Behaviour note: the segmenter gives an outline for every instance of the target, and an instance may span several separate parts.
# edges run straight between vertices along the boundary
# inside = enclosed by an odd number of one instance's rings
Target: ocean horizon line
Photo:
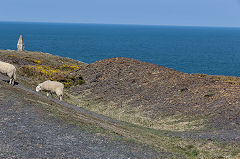
[[[155,27],[178,27],[201,28],[225,28],[240,29],[240,26],[208,26],[202,25],[204,26],[198,25],[177,25],[159,24],[137,24],[119,23],[93,23],[81,22],[83,23],[77,22],[47,22],[29,21],[0,21],[0,23],[15,23],[22,24],[20,23],[27,24],[67,24],[84,25],[106,25],[113,26],[111,25],[122,26],[138,26]]]

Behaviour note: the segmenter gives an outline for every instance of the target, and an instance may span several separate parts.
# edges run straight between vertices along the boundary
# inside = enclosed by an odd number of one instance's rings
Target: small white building
[[[25,47],[22,35],[20,35],[17,45],[17,51],[24,51]]]

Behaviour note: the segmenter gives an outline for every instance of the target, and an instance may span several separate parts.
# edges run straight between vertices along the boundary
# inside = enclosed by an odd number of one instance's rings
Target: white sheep
[[[56,95],[60,98],[58,99],[62,100],[63,94],[64,85],[61,83],[60,82],[47,80],[47,81],[44,82],[39,84],[36,88],[36,91],[39,92],[40,90],[45,91],[47,92],[47,96],[49,96],[49,93],[53,93],[52,92],[56,93]]]
[[[4,74],[6,74],[10,77],[10,81],[9,84],[14,85],[14,83],[16,79],[16,69],[14,65],[4,62],[0,61],[0,72]]]

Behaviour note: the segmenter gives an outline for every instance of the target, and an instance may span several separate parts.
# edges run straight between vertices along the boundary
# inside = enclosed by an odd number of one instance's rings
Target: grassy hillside
[[[10,63],[14,64],[18,69],[17,68],[18,77],[21,76],[30,83],[35,85],[40,82],[47,80],[56,80],[61,82],[64,83],[65,87],[69,88],[71,86],[77,85],[85,83],[85,82],[80,74],[78,74],[74,73],[86,64],[82,62],[67,58],[64,58],[45,53],[37,52],[31,52],[27,51],[21,52],[1,50],[0,52],[0,56],[1,60]]]
[[[18,73],[18,82],[29,88],[34,89],[38,83],[48,79],[53,80],[57,80],[64,83],[66,88],[64,100],[70,103],[109,117],[119,120],[124,122],[117,128],[110,129],[116,133],[127,137],[153,146],[166,151],[180,154],[188,158],[235,158],[240,157],[240,113],[239,104],[240,78],[236,77],[217,76],[213,76],[198,74],[188,74],[180,72],[164,67],[127,58],[116,58],[100,60],[91,64],[86,64],[72,59],[59,57],[49,54],[37,52],[21,52],[0,50],[0,59],[13,64],[17,67]],[[104,127],[108,129],[111,127]]]

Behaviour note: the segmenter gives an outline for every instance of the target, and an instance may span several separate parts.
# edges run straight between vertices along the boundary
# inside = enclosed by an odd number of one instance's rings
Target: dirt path
[[[1,81],[0,82],[0,158],[4,158],[8,157],[13,158],[51,158],[70,157],[93,158],[165,158],[173,155],[169,153],[161,152],[157,152],[148,147],[144,146],[121,139],[116,141],[116,137],[112,137],[109,135],[99,133],[95,134],[86,130],[80,126],[66,123],[63,121],[54,117],[47,115],[37,104],[30,100],[28,100],[29,97],[34,96],[35,92],[27,89],[20,85],[16,85],[12,87]],[[52,99],[52,101],[79,111],[84,111],[84,113],[89,113],[89,115],[96,115],[91,113],[63,102],[56,101]],[[40,94],[36,94],[41,98],[45,98]]]

